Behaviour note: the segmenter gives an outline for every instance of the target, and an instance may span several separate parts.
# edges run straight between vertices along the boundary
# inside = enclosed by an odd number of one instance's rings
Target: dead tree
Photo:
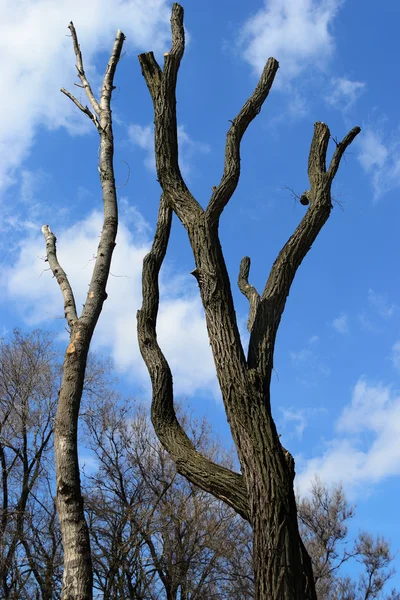
[[[104,220],[92,276],[85,304],[79,317],[77,311],[73,291],[66,274],[58,261],[56,250],[56,238],[47,224],[43,226],[42,231],[46,241],[47,261],[63,295],[65,316],[69,327],[70,337],[64,360],[63,374],[54,429],[54,439],[56,462],[56,498],[64,551],[63,600],[91,600],[93,577],[88,529],[85,521],[79,471],[77,437],[79,411],[90,342],[107,295],[106,288],[117,231],[118,215],[113,163],[114,144],[112,124],[111,101],[115,71],[120,57],[125,35],[118,30],[102,85],[99,102],[96,97],[86,76],[76,32],[72,21],[69,26],[76,58],[76,66],[81,88],[85,91],[92,108],[82,105],[78,99],[64,89],[60,90],[70,98],[81,111],[87,115],[97,128],[100,138],[99,168],[104,210]]]
[[[142,71],[153,101],[155,118],[155,147],[157,174],[162,190],[156,233],[151,251],[144,259],[143,278],[143,303],[138,315],[138,335],[141,352],[150,374],[153,389],[152,419],[157,435],[177,465],[177,469],[191,481],[228,504],[250,522],[253,532],[256,599],[315,600],[316,596],[310,559],[299,535],[295,497],[293,490],[294,459],[282,446],[271,413],[270,384],[276,335],[292,282],[299,267],[331,212],[331,185],[344,152],[360,131],[359,126],[352,129],[336,147],[327,169],[326,157],[330,133],[326,124],[319,122],[315,124],[308,162],[309,189],[303,194],[308,200],[307,212],[279,254],[272,268],[263,291],[259,294],[248,281],[250,260],[247,256],[241,262],[238,285],[249,301],[249,349],[246,357],[240,339],[229,278],[218,234],[220,216],[235,190],[240,176],[240,144],[247,127],[260,111],[269,92],[279,64],[273,57],[268,60],[255,90],[232,121],[226,140],[224,169],[221,181],[213,190],[208,206],[204,210],[190,192],[179,169],[176,106],[176,82],[185,44],[182,6],[174,3],[171,16],[172,46],[161,69],[152,52],[139,55]],[[194,275],[198,282],[219,383],[228,420],[241,464],[241,474],[233,472],[212,462],[196,451],[179,423],[174,410],[172,378],[169,366],[157,342],[156,325],[159,300],[158,275],[168,244],[172,211],[177,215],[187,231],[195,262]]]

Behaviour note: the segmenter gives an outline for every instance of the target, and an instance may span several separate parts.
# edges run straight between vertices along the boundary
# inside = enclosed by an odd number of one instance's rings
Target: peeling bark
[[[254,539],[254,564],[257,599],[312,600],[316,598],[311,563],[298,532],[296,503],[293,490],[294,458],[281,445],[271,413],[270,383],[276,334],[294,276],[331,212],[331,185],[344,152],[361,130],[356,126],[337,146],[327,171],[326,156],[330,133],[325,123],[316,123],[310,150],[308,170],[310,189],[305,194],[310,204],[302,220],[277,257],[261,296],[248,281],[250,262],[247,257],[242,261],[238,282],[250,305],[248,329],[251,333],[248,354],[246,358],[240,339],[229,278],[218,235],[219,218],[236,188],[240,174],[240,142],[248,126],[260,111],[271,87],[278,68],[278,62],[270,57],[253,93],[233,120],[226,139],[224,170],[220,183],[215,188],[205,211],[188,189],[179,168],[175,90],[179,67],[184,51],[183,8],[174,3],[171,16],[172,50],[165,55],[162,70],[151,53],[139,55],[139,62],[154,104],[156,166],[162,194],[156,234],[151,252],[143,262],[143,305],[138,314],[139,345],[153,384],[152,419],[157,435],[176,463],[178,470],[194,483],[225,501],[251,523]],[[169,366],[157,342],[156,327],[158,304],[158,274],[167,248],[172,210],[187,230],[196,266],[193,274],[198,282],[217,374],[227,416],[240,461],[242,475],[224,471],[193,449],[174,412],[172,378]]]
[[[106,288],[117,231],[118,215],[113,163],[114,146],[110,103],[115,72],[125,37],[122,32],[118,31],[104,77],[99,101],[97,101],[85,74],[80,48],[73,22],[69,24],[76,60],[78,76],[89,100],[92,110],[82,104],[68,91],[61,89],[95,125],[100,135],[100,145],[99,168],[104,210],[104,221],[88,295],[82,313],[78,318],[74,295],[66,274],[59,263],[56,251],[56,238],[47,224],[43,226],[42,231],[45,238],[47,259],[63,295],[65,316],[70,329],[70,339],[65,356],[62,383],[59,394],[58,406],[54,429],[54,439],[56,463],[56,498],[64,551],[64,567],[62,600],[91,600],[93,580],[89,535],[84,513],[79,471],[77,437],[79,412],[89,348],[93,333],[107,295]]]

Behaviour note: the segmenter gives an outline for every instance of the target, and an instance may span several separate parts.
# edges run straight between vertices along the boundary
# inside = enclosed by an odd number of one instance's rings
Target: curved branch
[[[153,101],[155,118],[155,150],[157,175],[164,194],[179,218],[186,227],[197,216],[203,213],[203,209],[190,192],[182,176],[179,165],[176,107],[176,83],[181,60],[184,52],[185,42],[183,23],[184,9],[178,4],[174,3],[172,9],[171,21],[172,43],[170,52],[164,55],[164,70],[162,71],[152,52],[139,55],[139,60],[144,77]]]
[[[57,281],[62,293],[64,301],[64,307],[65,317],[71,330],[78,318],[77,316],[76,305],[73,292],[67,276],[60,264],[57,257],[56,246],[56,236],[51,231],[49,225],[43,225],[42,230],[46,243],[46,254],[49,265],[53,274]]]
[[[214,190],[206,211],[206,213],[211,222],[217,222],[224,208],[232,196],[237,186],[240,175],[240,146],[241,140],[245,132],[249,125],[260,112],[263,104],[268,95],[279,67],[279,63],[276,59],[271,57],[268,60],[258,83],[252,95],[246,102],[234,120],[227,134],[225,150],[224,170],[222,178],[219,184]]]
[[[152,421],[158,437],[176,464],[178,472],[187,477],[190,481],[229,505],[244,518],[249,519],[249,510],[246,491],[242,476],[214,463],[197,451],[179,423],[174,409],[172,376],[169,365],[158,344],[156,332],[156,325],[159,301],[158,275],[166,252],[170,232],[172,212],[164,196],[161,197],[156,233],[151,251],[144,259],[142,279],[143,291],[142,307],[137,314],[139,347],[151,377],[153,394],[152,401]]]
[[[251,333],[260,299],[259,293],[257,291],[255,287],[249,284],[248,279],[250,268],[251,261],[249,257],[245,256],[241,261],[238,279],[238,286],[243,295],[248,299],[250,308],[247,326],[249,332]]]
[[[291,286],[298,268],[307,254],[329,216],[332,208],[331,199],[331,185],[344,152],[361,130],[357,127],[353,128],[338,145],[332,159],[328,172],[326,172],[326,156],[330,133],[328,126],[324,123],[316,122],[314,128],[314,133],[310,149],[308,164],[308,174],[311,188],[304,193],[309,203],[309,208],[294,232],[279,254],[272,268],[263,292],[250,339],[248,359],[249,366],[257,369],[265,385],[268,386],[273,364],[273,354],[276,334]]]

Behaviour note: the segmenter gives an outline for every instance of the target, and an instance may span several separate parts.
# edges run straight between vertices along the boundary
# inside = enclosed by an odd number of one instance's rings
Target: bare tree
[[[47,484],[50,471],[53,425],[59,385],[59,366],[56,360],[57,355],[50,336],[40,331],[25,335],[16,330],[11,338],[0,342],[0,457],[2,481],[0,495],[0,595],[6,599],[25,598],[27,589],[38,584],[42,600],[50,600],[54,591],[53,578],[56,570],[59,547],[56,536],[53,551],[46,558],[46,566],[39,565],[41,552],[33,539],[39,540],[44,551],[49,539],[42,528],[39,538],[40,519],[46,504],[54,518],[54,505],[51,495],[41,493],[41,487]]]
[[[282,447],[271,412],[270,384],[276,335],[289,291],[297,270],[329,216],[332,208],[331,186],[343,154],[360,131],[356,126],[336,146],[328,168],[326,164],[330,132],[325,123],[315,123],[308,163],[309,188],[302,196],[302,204],[309,205],[305,215],[275,261],[261,294],[248,281],[250,260],[247,256],[241,261],[238,285],[250,304],[248,327],[250,336],[247,358],[239,335],[230,282],[218,234],[220,216],[235,190],[240,176],[240,142],[247,128],[260,111],[278,70],[278,63],[273,57],[268,60],[255,90],[232,121],[226,140],[224,169],[220,183],[213,190],[208,206],[204,210],[188,189],[179,169],[176,106],[176,82],[185,44],[182,7],[175,3],[171,10],[172,47],[164,56],[164,67],[160,67],[152,52],[140,55],[139,60],[154,106],[156,167],[162,193],[155,237],[151,252],[145,257],[143,271],[143,303],[138,315],[138,335],[141,352],[149,371],[153,386],[152,419],[158,437],[175,462],[180,473],[233,508],[251,524],[253,532],[256,597],[260,600],[271,598],[290,600],[316,599],[311,563],[298,531],[296,503],[293,489],[294,461],[289,452]],[[158,275],[168,244],[172,211],[176,214],[186,229],[194,256],[195,268],[192,273],[197,280],[205,313],[207,328],[224,405],[241,466],[241,474],[219,466],[196,450],[179,423],[174,410],[172,378],[170,368],[157,342],[156,325],[159,300]]]
[[[65,317],[69,327],[70,340],[66,351],[54,431],[54,441],[56,461],[56,497],[64,550],[63,600],[91,600],[93,579],[89,535],[85,520],[79,473],[77,436],[79,412],[90,342],[104,302],[107,297],[106,288],[117,231],[118,215],[113,163],[114,146],[111,111],[110,107],[115,73],[125,37],[122,32],[118,30],[101,89],[98,101],[85,74],[82,57],[75,29],[71,21],[69,26],[76,58],[76,66],[81,88],[85,91],[91,107],[85,106],[67,90],[61,89],[94,124],[100,136],[99,171],[103,197],[104,221],[89,289],[82,313],[78,316],[74,295],[67,276],[58,260],[56,252],[56,238],[47,224],[42,229],[46,242],[47,259],[52,272],[60,287],[64,301]]]
[[[366,532],[361,532],[354,542],[348,539],[348,522],[355,514],[354,507],[349,504],[340,485],[329,488],[316,477],[311,486],[308,496],[298,500],[298,511],[300,532],[312,561],[318,600],[366,600],[390,598],[394,600],[400,598],[400,594],[396,590],[392,590],[391,595],[387,596],[384,589],[385,585],[396,572],[391,568],[392,556],[389,543],[381,536],[374,537]],[[356,577],[343,576],[340,570],[343,564],[353,559],[362,565],[362,569]]]
[[[245,598],[246,594],[235,596],[234,591],[249,589],[246,569],[250,537],[248,525],[225,505],[178,475],[174,464],[153,433],[145,411],[139,404],[133,412],[117,398],[110,398],[108,402],[101,398],[86,411],[84,416],[89,432],[88,441],[98,460],[99,468],[95,473],[88,475],[87,498],[86,502],[92,542],[95,580],[95,588],[99,589],[105,599],[125,598],[151,600],[162,598],[169,600],[199,600],[203,598]],[[208,425],[204,422],[199,423],[182,414],[195,446],[211,456],[221,455],[221,449],[211,441]]]

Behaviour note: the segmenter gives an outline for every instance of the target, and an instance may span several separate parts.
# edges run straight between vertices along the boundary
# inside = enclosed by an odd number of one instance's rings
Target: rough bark
[[[91,600],[93,579],[89,536],[84,514],[79,471],[77,440],[78,418],[90,342],[104,302],[107,297],[106,288],[117,231],[118,219],[117,203],[113,164],[114,147],[111,110],[110,106],[115,72],[125,37],[122,32],[118,31],[104,77],[99,101],[97,101],[85,74],[81,53],[75,29],[71,21],[69,26],[75,53],[78,76],[93,110],[81,104],[69,91],[62,90],[95,125],[100,135],[99,169],[104,209],[104,221],[93,272],[86,301],[80,316],[78,317],[73,292],[66,274],[58,261],[56,251],[56,238],[47,224],[43,226],[42,231],[46,241],[47,259],[63,295],[65,315],[70,331],[70,340],[66,352],[54,431],[54,439],[56,462],[56,497],[64,550],[63,600]]]
[[[279,64],[274,58],[269,58],[254,92],[233,120],[226,139],[224,171],[219,185],[215,189],[205,211],[189,191],[179,170],[175,89],[180,62],[184,51],[183,8],[174,3],[171,16],[172,49],[165,56],[162,70],[151,52],[138,57],[154,104],[156,166],[162,194],[156,237],[150,254],[145,258],[143,273],[143,305],[138,314],[138,332],[140,348],[150,374],[153,386],[152,419],[158,436],[176,463],[178,470],[194,483],[225,501],[250,522],[253,530],[256,595],[257,599],[316,600],[311,563],[298,532],[296,504],[293,491],[294,459],[281,445],[272,416],[269,390],[276,334],[291,284],[298,268],[328,217],[332,208],[330,188],[343,154],[360,130],[357,126],[337,146],[327,171],[326,154],[331,132],[324,123],[316,123],[310,150],[308,172],[311,188],[304,193],[310,205],[301,222],[276,259],[261,296],[248,282],[250,262],[247,257],[242,261],[238,285],[250,302],[249,329],[251,333],[247,359],[241,344],[229,279],[218,235],[219,217],[237,187],[240,174],[240,141],[248,126],[260,111],[272,85]],[[196,265],[193,273],[199,285],[211,347],[227,416],[240,461],[242,474],[226,473],[193,450],[176,418],[173,406],[172,376],[168,364],[157,343],[156,324],[158,301],[158,274],[168,243],[171,210],[175,212],[187,231]]]

